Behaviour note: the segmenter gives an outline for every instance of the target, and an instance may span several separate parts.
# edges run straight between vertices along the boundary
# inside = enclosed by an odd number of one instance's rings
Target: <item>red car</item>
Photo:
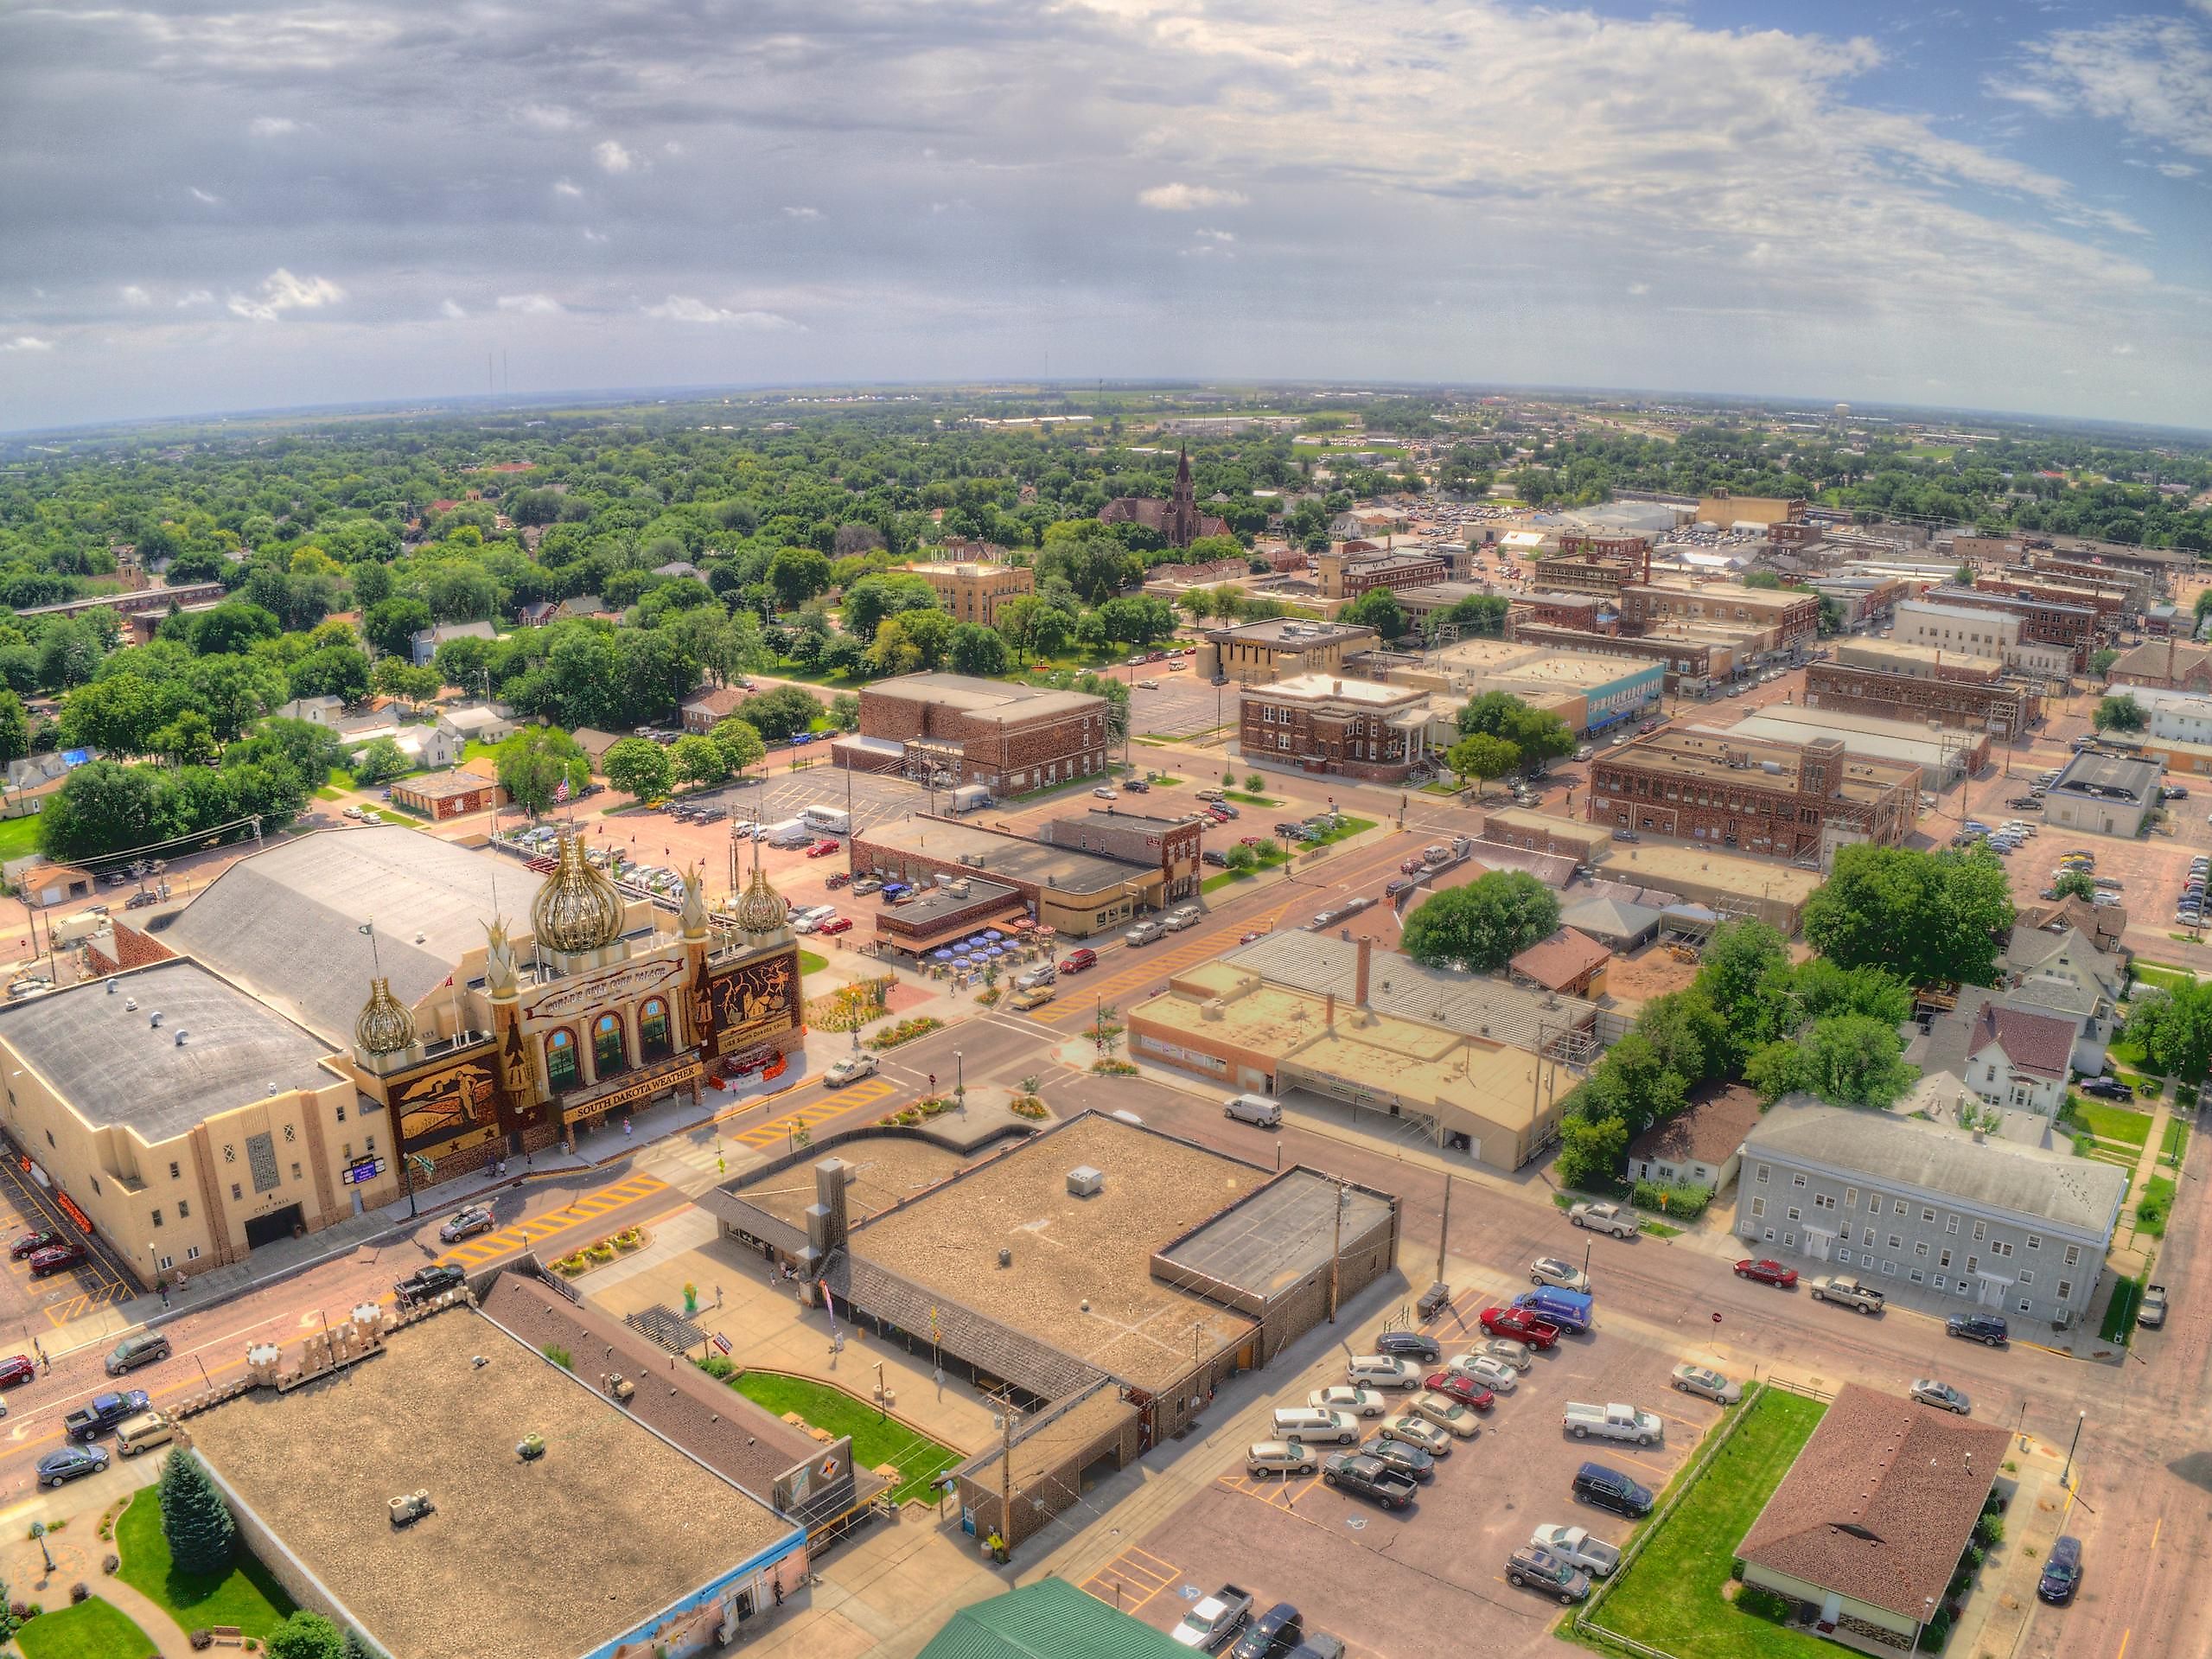
[[[1516,1308],[1488,1307],[1482,1311],[1479,1322],[1487,1335],[1511,1338],[1543,1351],[1555,1347],[1560,1335],[1559,1328]]]
[[[832,855],[841,850],[840,843],[837,839],[826,838],[817,842],[807,849],[806,856],[812,858]]]
[[[836,935],[850,929],[853,924],[851,917],[838,916],[819,925],[814,931],[820,935]]]
[[[852,878],[848,872],[834,872],[826,878],[825,884],[826,889],[833,890],[847,886]]]
[[[81,1244],[65,1242],[35,1252],[29,1259],[29,1272],[32,1277],[44,1277],[80,1265],[87,1259],[87,1253]]]
[[[1399,868],[1401,873],[1411,875],[1421,872],[1425,867],[1423,860],[1418,857],[1410,857],[1401,861]]]
[[[1073,974],[1093,967],[1098,960],[1095,950],[1089,948],[1081,948],[1074,951],[1060,963],[1058,971],[1061,974]]]
[[[0,1388],[14,1388],[33,1381],[36,1374],[32,1360],[26,1356],[16,1355],[0,1360]]]
[[[1794,1288],[1798,1282],[1799,1275],[1796,1270],[1770,1259],[1748,1260],[1737,1262],[1733,1270],[1737,1276],[1782,1288]]]
[[[1429,1376],[1424,1384],[1427,1389],[1459,1401],[1479,1412],[1488,1412],[1495,1404],[1495,1394],[1471,1377],[1455,1373],[1440,1371]]]
[[[21,1260],[38,1251],[54,1247],[64,1241],[61,1235],[52,1229],[39,1229],[16,1238],[10,1247],[10,1259]]]

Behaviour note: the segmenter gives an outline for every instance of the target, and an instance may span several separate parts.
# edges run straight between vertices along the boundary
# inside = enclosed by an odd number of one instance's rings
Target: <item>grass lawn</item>
[[[1272,808],[1279,807],[1282,803],[1277,799],[1253,793],[1224,787],[1223,792],[1226,799],[1237,803]]]
[[[26,1659],[142,1659],[158,1651],[157,1645],[135,1622],[112,1604],[95,1595],[81,1603],[43,1614],[23,1625],[14,1638]]]
[[[809,951],[802,950],[798,953],[798,964],[802,975],[825,970],[828,965],[826,959]]]
[[[2190,1131],[2187,1124],[2177,1117],[2170,1119],[2162,1143],[2160,1155],[2162,1160],[2171,1165],[2178,1166],[2185,1156]]]
[[[2158,1070],[2151,1062],[2140,1044],[2124,1037],[2113,1039],[2108,1045],[2108,1054],[2117,1066],[2123,1066],[2146,1076],[2163,1079],[2164,1074]]]
[[[2105,1141],[2139,1150],[2144,1146],[2152,1119],[2149,1114],[2123,1107],[2085,1098],[2077,1098],[2072,1114],[2089,1132]]]
[[[33,814],[13,819],[0,820],[0,859],[10,859],[36,852],[39,814]]]
[[[2163,1237],[2176,1192],[2176,1184],[2171,1178],[2155,1175],[2147,1180],[2137,1201],[2136,1231],[2153,1238]]]
[[[2100,1337],[2103,1341],[2126,1346],[2131,1342],[2135,1327],[2135,1315],[2140,1302],[2142,1286],[2147,1277],[2147,1267],[2144,1277],[2117,1280],[2100,1328]]]
[[[1375,827],[1375,821],[1347,815],[1335,827],[1311,841],[1302,844],[1305,851],[1331,845]]]
[[[186,1630],[216,1624],[236,1624],[246,1637],[265,1637],[294,1611],[294,1603],[257,1559],[241,1547],[237,1565],[220,1576],[188,1575],[175,1570],[163,1529],[156,1488],[143,1488],[118,1522],[116,1537],[121,1579],[168,1611]]]
[[[866,1470],[888,1463],[900,1469],[902,1478],[894,1495],[898,1503],[925,1496],[932,1479],[961,1461],[960,1455],[891,1420],[880,1418],[875,1408],[841,1390],[804,1379],[768,1372],[748,1371],[730,1379],[730,1385],[755,1403],[778,1415],[794,1411],[810,1425],[838,1436],[851,1435],[857,1466]]]
[[[2132,967],[2133,978],[2145,984],[2162,989],[2173,990],[2183,985],[2193,983],[2196,976],[2179,969],[2163,967],[2138,960]]]
[[[1595,1622],[1627,1637],[1674,1653],[1706,1659],[1834,1659],[1834,1645],[1740,1611],[1722,1598],[1737,1545],[1817,1425],[1826,1408],[1819,1401],[1769,1388],[1743,1409],[1750,1413],[1603,1601]]]

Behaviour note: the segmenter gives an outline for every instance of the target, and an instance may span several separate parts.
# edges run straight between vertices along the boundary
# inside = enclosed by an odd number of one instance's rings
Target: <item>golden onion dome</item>
[[[403,1051],[415,1042],[417,1032],[411,1015],[391,993],[386,978],[378,977],[372,980],[372,993],[357,1018],[355,1029],[356,1046],[366,1054],[384,1055]]]
[[[532,916],[535,938],[545,948],[564,954],[581,954],[603,948],[619,939],[624,928],[626,905],[614,884],[585,858],[581,837],[568,832],[560,836],[558,865],[532,900]]]
[[[790,909],[786,900],[768,885],[763,869],[755,862],[749,887],[736,905],[736,916],[740,928],[749,935],[765,935],[785,927]]]

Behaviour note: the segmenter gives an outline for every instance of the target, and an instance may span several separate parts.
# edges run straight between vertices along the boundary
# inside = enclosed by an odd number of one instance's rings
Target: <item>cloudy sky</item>
[[[2212,425],[2212,0],[2020,4],[2004,0],[1698,0],[1571,10],[1485,0],[357,0],[12,6],[0,23],[0,429],[156,414],[483,392],[488,354],[505,353],[514,391],[806,380],[1196,375],[1476,380],[1794,394]]]

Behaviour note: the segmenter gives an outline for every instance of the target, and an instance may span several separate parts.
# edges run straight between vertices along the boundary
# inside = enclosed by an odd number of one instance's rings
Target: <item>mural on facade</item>
[[[402,1147],[412,1149],[436,1144],[481,1126],[494,1125],[496,1084],[491,1067],[481,1061],[473,1061],[399,1084],[392,1102],[398,1118]]]
[[[747,965],[717,979],[714,986],[717,1053],[728,1054],[747,1043],[795,1028],[798,1022],[797,978],[794,956],[787,955]]]

